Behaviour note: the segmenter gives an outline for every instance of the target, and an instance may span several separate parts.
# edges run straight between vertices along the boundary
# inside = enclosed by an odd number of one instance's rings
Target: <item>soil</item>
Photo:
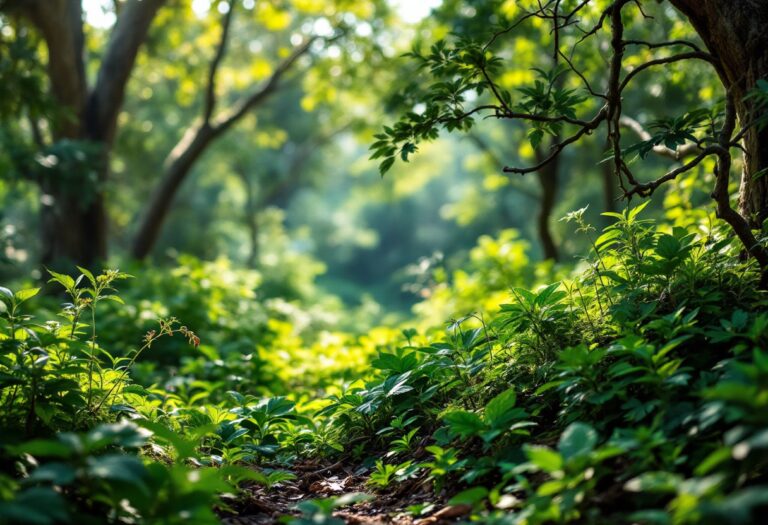
[[[430,482],[423,478],[416,478],[400,483],[392,490],[376,491],[366,484],[367,476],[361,475],[361,471],[353,466],[338,463],[328,466],[306,463],[294,466],[292,470],[296,479],[268,489],[262,486],[255,485],[244,488],[244,492],[230,502],[231,510],[222,512],[223,525],[258,525],[277,524],[282,516],[299,514],[294,508],[301,501],[326,498],[351,493],[361,492],[374,496],[371,500],[342,508],[334,512],[334,516],[351,525],[437,525],[453,523],[470,513],[471,508],[465,505],[448,506],[443,503],[444,498],[434,495]],[[413,517],[407,507],[420,504],[433,504],[431,508],[421,516]]]

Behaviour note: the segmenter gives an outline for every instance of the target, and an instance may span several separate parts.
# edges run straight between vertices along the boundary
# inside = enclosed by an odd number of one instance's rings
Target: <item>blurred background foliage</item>
[[[556,277],[557,265],[533,265],[544,258],[540,220],[535,218],[544,186],[535,176],[519,177],[502,174],[501,166],[532,162],[536,155],[520,125],[488,120],[468,134],[444,135],[381,179],[367,156],[373,134],[426,86],[415,62],[398,57],[415,46],[451,34],[457,38],[482,35],[517,17],[524,3],[507,0],[413,2],[292,0],[280,2],[177,0],[160,10],[131,76],[111,152],[106,194],[108,205],[110,264],[148,276],[128,289],[144,302],[151,296],[156,303],[137,307],[134,321],[169,312],[197,325],[248,322],[247,335],[257,337],[277,318],[291,319],[298,335],[308,326],[348,328],[362,332],[373,325],[406,317],[412,310],[433,322],[467,311],[499,304],[497,295],[511,285]],[[38,34],[13,13],[2,16],[0,186],[3,256],[0,279],[34,280],[40,277],[41,248],[39,211],[49,197],[35,183],[45,173],[84,197],[94,176],[89,142],[53,141],[41,151],[38,146],[62,111],[49,97],[45,74],[46,50]],[[321,37],[293,68],[267,102],[253,110],[204,152],[168,206],[168,216],[148,261],[132,262],[131,246],[143,209],[169,155],[198,120],[205,103],[205,79],[219,41],[224,15],[235,8],[226,51],[219,68],[214,92],[223,108],[270,77],[293,46],[309,36]],[[557,169],[553,205],[545,218],[560,262],[570,263],[587,248],[587,241],[569,234],[560,216],[589,202],[588,219],[601,225],[600,212],[624,207],[610,173],[595,160],[605,148],[605,137],[598,136],[566,152]],[[649,77],[644,89],[629,93],[626,112],[642,123],[667,109],[716,103],[714,85],[702,66],[672,64],[665,75]],[[532,81],[535,67],[548,67],[546,28],[534,23],[524,28],[498,52],[513,59],[498,82],[511,90]],[[669,185],[651,206],[657,215],[687,218],[707,199],[709,165],[704,162],[699,170]],[[95,75],[121,2],[85,1],[87,76]],[[680,15],[663,5],[656,8],[659,24],[628,24],[638,38],[691,37]],[[584,75],[599,78],[605,64],[600,48],[586,50]],[[649,160],[648,177],[664,172],[668,159]],[[604,6],[596,1],[588,13],[594,17]],[[243,313],[228,320],[222,312]],[[204,298],[208,311],[196,311]],[[704,221],[708,212],[696,211]]]

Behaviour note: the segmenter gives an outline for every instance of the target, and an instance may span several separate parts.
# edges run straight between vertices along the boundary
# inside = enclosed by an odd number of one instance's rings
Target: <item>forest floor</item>
[[[331,465],[323,465],[308,463],[296,465],[293,470],[297,477],[292,481],[280,483],[280,487],[270,489],[257,485],[245,489],[245,496],[240,496],[232,506],[234,513],[224,513],[221,520],[226,525],[263,525],[279,523],[280,516],[297,515],[296,505],[303,501],[326,498],[352,493],[364,493],[372,495],[373,499],[334,511],[333,516],[351,525],[436,525],[452,523],[458,518],[468,515],[472,510],[469,505],[444,505],[444,498],[436,497],[432,489],[431,482],[423,477],[412,479],[399,484],[392,490],[375,493],[366,485],[367,477],[362,469],[347,463],[339,462]],[[421,504],[433,504],[434,508],[423,517],[414,518],[407,507]]]

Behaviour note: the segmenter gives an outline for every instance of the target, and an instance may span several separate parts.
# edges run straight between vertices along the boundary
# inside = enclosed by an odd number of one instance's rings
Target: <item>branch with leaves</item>
[[[427,54],[415,49],[406,56],[416,60],[433,82],[415,98],[414,110],[405,112],[394,125],[385,127],[371,147],[373,159],[379,159],[382,176],[392,167],[398,157],[406,163],[422,142],[434,140],[441,131],[470,131],[479,117],[525,123],[529,127],[528,139],[535,150],[545,135],[565,137],[553,141],[545,157],[538,157],[536,165],[503,167],[505,173],[524,175],[540,170],[570,147],[605,125],[608,131],[611,165],[627,200],[634,196],[649,196],[659,187],[700,166],[709,158],[717,160],[716,183],[712,196],[717,205],[717,214],[730,225],[759,264],[764,276],[768,276],[768,253],[751,232],[749,220],[731,208],[728,195],[733,149],[742,149],[740,141],[758,121],[742,123],[743,129],[734,135],[735,118],[731,110],[701,109],[688,112],[679,117],[663,119],[644,125],[623,114],[623,101],[627,92],[643,72],[681,62],[698,61],[709,64],[722,80],[724,68],[717,55],[703,50],[698,44],[682,40],[654,42],[625,38],[623,14],[631,7],[637,9],[643,18],[649,19],[638,0],[615,0],[597,16],[597,22],[585,28],[579,18],[590,1],[584,0],[569,11],[563,11],[559,0],[537,2],[538,8],[526,12],[510,25],[495,32],[484,43],[460,38],[450,42],[442,40],[432,45]],[[524,23],[534,19],[549,25],[555,61],[553,70],[534,69],[536,76],[533,84],[510,92],[494,80],[503,72],[506,62],[495,48]],[[609,48],[607,79],[604,90],[598,91],[579,68],[575,58],[578,47],[606,32]],[[681,163],[654,180],[643,182],[628,167],[632,158],[645,159],[650,152]],[[637,55],[628,53],[631,48],[659,54],[637,63]],[[622,136],[624,128],[641,140],[627,147]],[[566,88],[563,79],[576,76],[581,89]],[[600,108],[588,118],[578,116],[591,106]],[[729,100],[726,107],[736,102]]]

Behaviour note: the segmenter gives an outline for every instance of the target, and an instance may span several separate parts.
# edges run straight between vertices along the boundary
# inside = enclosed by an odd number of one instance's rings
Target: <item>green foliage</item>
[[[732,244],[719,227],[705,232],[680,227],[659,231],[655,223],[642,217],[642,207],[611,215],[615,222],[593,241],[593,258],[579,271],[537,291],[515,288],[510,291],[511,302],[487,323],[472,315],[452,322],[442,342],[409,344],[372,361],[379,373],[364,388],[333,399],[326,409],[351,436],[367,436],[373,445],[376,436],[398,432],[403,438],[389,444],[389,455],[404,455],[406,464],[377,462],[370,483],[390,487],[417,465],[416,475],[431,479],[437,491],[465,483],[471,487],[456,497],[476,509],[477,519],[500,523],[638,519],[682,523],[712,521],[741,500],[751,507],[740,514],[746,524],[763,500],[756,496],[763,474],[758,462],[744,463],[747,457],[763,457],[765,422],[761,367],[767,363],[761,348],[766,323],[762,295],[754,286],[757,273],[751,263],[735,264],[728,254]],[[418,439],[419,433],[433,443],[425,448],[433,458],[414,466],[404,445]],[[593,229],[584,221],[583,212],[571,215],[580,232],[591,237]],[[477,481],[500,475],[502,482],[478,487]],[[735,474],[746,468],[753,474],[740,478]],[[624,511],[610,507],[620,497]],[[484,510],[498,504],[505,512]],[[734,311],[730,318],[722,318],[722,311]]]
[[[361,493],[350,493],[342,496],[324,499],[316,499],[304,501],[298,504],[297,508],[301,513],[301,517],[297,518],[293,518],[288,516],[282,518],[281,522],[290,525],[313,525],[317,524],[328,525],[344,525],[344,520],[333,517],[333,511],[342,507],[359,503],[369,500],[371,496]]]
[[[360,366],[348,365],[342,376],[360,380],[335,386],[331,375],[321,383],[327,391],[319,396],[310,381],[301,386],[275,381],[258,396],[238,377],[255,376],[282,357],[263,353],[260,360],[242,360],[235,370],[224,361],[205,366],[222,343],[203,340],[171,317],[146,333],[142,346],[117,357],[107,350],[105,328],[115,326],[127,308],[111,289],[125,274],[111,270],[96,276],[83,269],[77,278],[52,272],[52,281],[69,294],[59,322],[41,322],[30,314],[41,299],[38,289],[0,290],[3,323],[0,401],[4,408],[2,454],[6,469],[0,481],[0,514],[8,520],[27,512],[36,523],[85,522],[105,516],[142,523],[178,521],[189,515],[202,524],[217,521],[212,508],[226,509],[219,497],[245,483],[270,493],[298,476],[294,464],[309,457],[357,458],[368,471],[367,484],[379,491],[394,491],[403,482],[427,483],[454,504],[471,506],[474,519],[491,523],[531,523],[632,520],[676,523],[715,522],[726,514],[747,524],[765,503],[763,499],[768,373],[765,300],[754,285],[755,267],[732,258],[733,244],[718,225],[711,229],[657,226],[640,207],[609,215],[614,222],[595,238],[582,210],[568,216],[593,247],[592,256],[554,283],[536,288],[510,287],[507,300],[489,319],[473,314],[451,320],[446,327],[374,331],[354,344]],[[175,334],[202,353],[182,360],[181,376],[142,386],[132,382],[133,372]],[[353,502],[341,499],[302,501],[298,517],[285,517],[287,523],[336,523],[333,510]],[[197,289],[177,306],[200,300],[210,309],[227,308],[233,295],[253,293],[250,287],[220,283],[215,302]],[[287,343],[277,324],[268,324],[247,336],[263,338],[266,351]],[[489,261],[498,245],[486,240],[475,252],[474,261]],[[468,279],[444,288],[460,294],[462,285],[475,289],[479,282]],[[197,319],[211,328],[210,311]],[[488,294],[496,293],[496,281],[488,280]],[[475,271],[491,271],[483,262]]]

